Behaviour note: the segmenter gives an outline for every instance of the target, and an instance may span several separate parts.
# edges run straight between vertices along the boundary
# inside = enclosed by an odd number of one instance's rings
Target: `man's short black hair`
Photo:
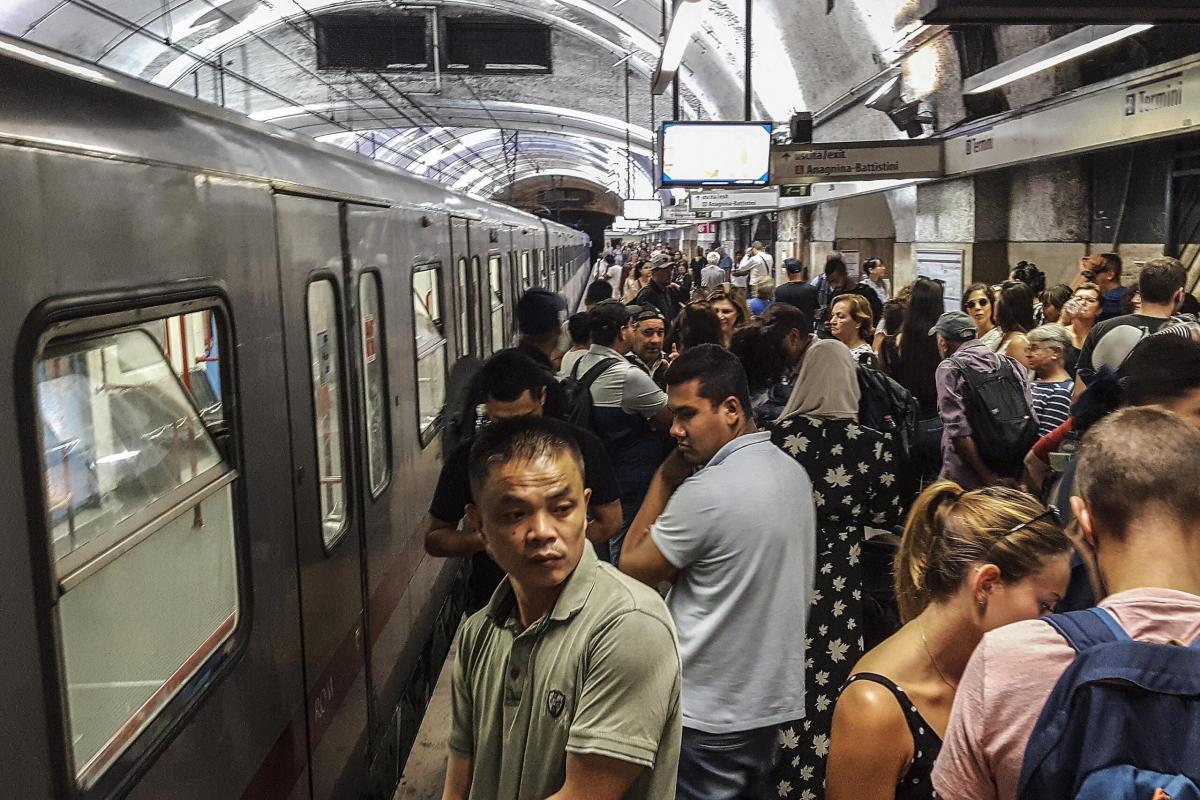
[[[846,263],[839,257],[828,259],[825,265],[824,273],[827,277],[831,277],[836,273],[848,274],[848,269]]]
[[[483,397],[503,402],[517,401],[528,390],[536,400],[550,378],[546,370],[528,356],[515,349],[506,349],[496,353],[485,363],[480,372],[480,390]]]
[[[1099,254],[1099,256],[1103,264],[1101,271],[1112,271],[1114,280],[1119,281],[1122,275],[1123,267],[1123,261],[1117,253],[1108,252]]]
[[[584,463],[580,449],[569,428],[564,422],[545,417],[525,416],[495,422],[486,426],[477,434],[469,452],[468,463],[468,474],[473,496],[478,500],[494,465],[504,464],[514,460],[532,461],[536,459],[553,457],[561,453],[568,453],[579,468],[580,474],[584,478]]]
[[[585,292],[585,305],[590,305],[613,297],[613,287],[607,281],[601,280],[594,280],[587,288]]]
[[[573,344],[577,346],[582,346],[590,344],[590,332],[587,312],[578,312],[568,318],[568,332]]]
[[[703,344],[687,348],[667,370],[665,377],[668,386],[682,384],[695,379],[699,380],[698,394],[715,406],[731,396],[737,399],[745,416],[751,414],[747,375],[739,359],[727,350],[716,344]]]
[[[1147,336],[1131,352],[1121,366],[1122,404],[1127,405],[1153,405],[1176,399],[1200,388],[1200,343],[1174,335]]]
[[[1165,257],[1148,260],[1139,275],[1138,286],[1143,302],[1158,304],[1170,303],[1178,291],[1186,286],[1187,270],[1178,259]]]

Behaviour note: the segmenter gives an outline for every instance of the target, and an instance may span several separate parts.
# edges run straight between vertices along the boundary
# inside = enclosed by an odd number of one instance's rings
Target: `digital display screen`
[[[627,220],[646,220],[650,221],[663,219],[663,207],[661,201],[656,199],[626,199],[623,203],[623,217]]]
[[[1200,21],[1200,4],[1193,0],[1153,0],[1137,3],[1126,0],[1057,0],[1053,3],[1037,2],[1033,0],[922,0],[919,12],[925,23],[1018,23],[1023,24],[1046,23],[1156,23]]]
[[[772,124],[765,122],[664,122],[660,134],[661,186],[723,186],[736,185],[749,186],[766,185],[769,181],[769,168]]]

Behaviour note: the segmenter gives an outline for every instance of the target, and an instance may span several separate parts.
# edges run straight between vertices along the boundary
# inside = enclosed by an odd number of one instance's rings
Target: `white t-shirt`
[[[621,299],[621,293],[620,280],[622,272],[622,266],[618,264],[614,264],[608,268],[607,274],[607,278],[613,289],[613,297],[616,299]]]
[[[805,627],[813,587],[816,546],[812,484],[804,469],[771,442],[769,432],[743,435],[726,444],[704,467],[681,484],[649,533],[666,560],[681,571],[666,600],[678,631],[684,682],[683,698],[684,726],[709,733],[747,731],[801,718],[804,714]]]
[[[761,278],[770,274],[768,266],[762,253],[754,253],[743,258],[737,269],[744,270],[749,267],[752,271],[747,275],[738,276],[734,275],[731,279],[732,285],[746,289],[747,285],[752,286]],[[749,284],[746,283],[749,278]]]
[[[560,367],[558,374],[560,378],[565,377],[569,377],[576,362],[588,352],[586,349],[582,350],[578,350],[572,349],[563,355],[561,360]]]

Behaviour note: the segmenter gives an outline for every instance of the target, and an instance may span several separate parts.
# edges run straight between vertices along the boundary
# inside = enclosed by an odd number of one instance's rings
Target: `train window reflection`
[[[232,483],[236,477],[201,418],[176,365],[150,330],[165,330],[160,323],[49,343],[35,365],[35,395],[43,452],[45,515],[60,595],[55,608],[60,634],[72,762],[81,788],[89,788],[212,656],[225,648],[238,624],[239,604]],[[181,320],[179,316],[166,319],[167,331]]]
[[[492,347],[493,352],[503,348],[506,340],[503,321],[504,313],[504,298],[502,282],[502,258],[498,255],[491,255],[488,260],[489,284],[491,295],[491,325]]]
[[[342,420],[341,349],[338,323],[337,296],[332,281],[324,279],[312,282],[308,287],[307,302],[309,349],[316,429],[316,443],[318,474],[318,487],[323,539],[326,547],[331,546],[344,532],[347,523],[344,448]]]
[[[527,289],[532,287],[532,280],[530,258],[530,251],[522,251],[520,260],[521,264],[521,271],[522,289]]]
[[[439,289],[441,270],[439,264],[418,266],[413,275],[413,292],[418,422],[422,446],[429,444],[438,420],[438,416],[445,402],[447,373],[446,340],[442,331],[442,314]]]
[[[381,312],[379,277],[376,272],[364,272],[359,279],[359,319],[365,423],[369,483],[373,496],[378,496],[388,483],[390,446],[384,327]]]
[[[154,337],[196,406],[205,424],[211,428],[220,426],[224,421],[221,397],[220,353],[216,314],[212,309],[172,316],[144,324],[140,326]]]

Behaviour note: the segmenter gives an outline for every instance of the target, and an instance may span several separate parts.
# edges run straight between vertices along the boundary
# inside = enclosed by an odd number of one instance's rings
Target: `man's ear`
[[[472,503],[465,506],[465,515],[473,530],[479,533],[486,545],[487,537],[484,529],[482,517],[476,505]]]
[[[731,396],[726,398],[722,405],[724,412],[734,419],[734,421],[744,413],[740,403],[736,397]]]
[[[1083,539],[1094,549],[1096,543],[1095,538],[1094,520],[1091,516],[1090,510],[1083,499],[1077,496],[1071,496],[1070,501],[1071,507]]]

